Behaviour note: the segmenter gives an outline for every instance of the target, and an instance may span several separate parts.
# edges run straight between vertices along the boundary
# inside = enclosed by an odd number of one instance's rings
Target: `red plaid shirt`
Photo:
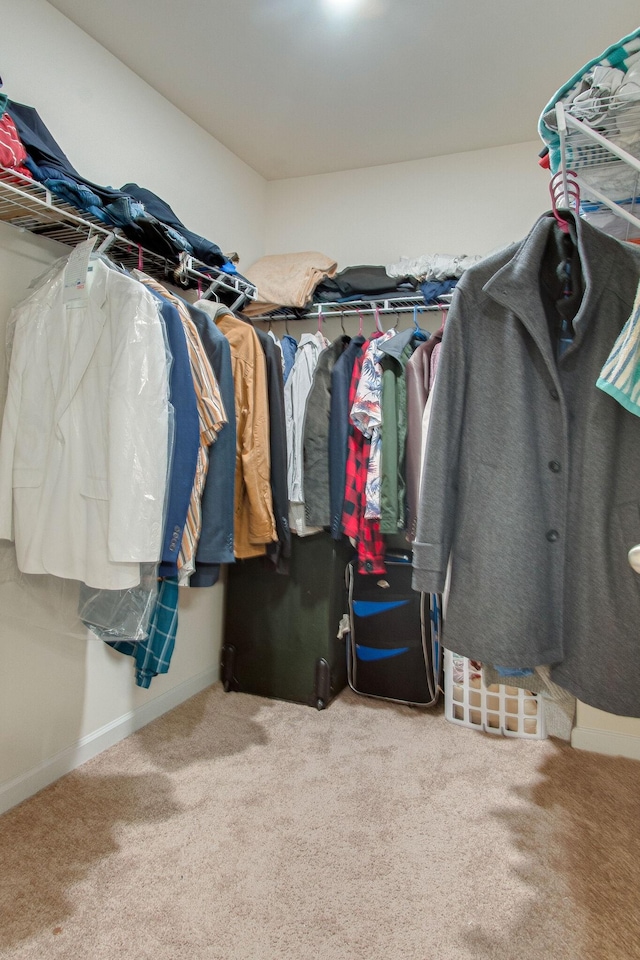
[[[349,420],[348,449],[345,494],[342,521],[345,535],[357,541],[358,571],[363,574],[381,575],[386,570],[384,562],[385,544],[381,533],[379,520],[365,519],[366,496],[365,492],[370,446],[370,440]],[[368,342],[363,347],[355,362],[349,389],[349,410],[353,406],[361,373],[364,355]]]

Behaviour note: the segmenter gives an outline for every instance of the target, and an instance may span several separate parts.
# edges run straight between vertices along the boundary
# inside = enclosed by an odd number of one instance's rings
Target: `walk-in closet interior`
[[[306,723],[317,782],[323,781],[322,750],[335,777],[342,722],[352,716],[358,750],[374,729],[392,769],[402,770],[402,724],[442,747],[463,782],[467,764],[517,769],[534,783],[537,755],[566,787],[587,763],[601,803],[611,762],[633,779],[640,758],[640,206],[640,17],[631,0],[472,4],[469,0],[278,0],[271,2],[0,0],[3,34],[0,85],[0,824],[107,757],[110,801],[117,805],[118,750],[142,735],[156,746],[175,707],[188,711],[177,738],[198,737],[199,762],[216,742],[223,757],[297,737]],[[308,928],[335,925],[312,955],[328,960],[500,957],[632,958],[634,948],[584,947],[577,921],[564,946],[548,915],[526,914],[545,928],[494,954],[478,930],[457,950],[456,932],[418,946],[419,940],[349,939],[327,901]],[[0,954],[9,957],[149,956],[139,942],[63,948],[64,923],[48,905],[41,926],[0,917]],[[313,953],[301,920],[294,943],[269,928],[264,940],[197,940],[188,932],[163,956],[303,960]],[[377,872],[356,824],[342,838]],[[6,909],[30,911],[27,882]],[[230,898],[233,925],[258,921]],[[279,755],[284,779],[296,780],[295,761]],[[440,777],[432,756],[420,788]],[[420,755],[407,746],[412,785]]]

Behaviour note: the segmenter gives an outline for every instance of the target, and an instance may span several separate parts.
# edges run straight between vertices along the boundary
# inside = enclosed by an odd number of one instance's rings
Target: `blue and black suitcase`
[[[442,662],[440,641],[441,595],[419,594],[411,588],[412,570],[411,553],[385,556],[386,574],[378,576],[358,574],[354,560],[347,565],[346,575],[349,607],[350,634],[347,638],[347,661],[349,686],[357,693],[410,705],[428,707],[437,704],[441,687]]]

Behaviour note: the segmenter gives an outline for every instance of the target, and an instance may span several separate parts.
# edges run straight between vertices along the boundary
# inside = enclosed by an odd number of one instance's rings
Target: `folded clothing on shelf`
[[[149,190],[134,183],[127,183],[121,188],[122,192],[142,203],[147,213],[174,230],[184,238],[190,246],[193,254],[198,260],[210,266],[226,266],[226,272],[235,273],[235,267],[224,255],[219,246],[191,231],[181,222],[172,209],[167,203]]]
[[[246,272],[247,279],[256,286],[258,299],[244,308],[244,313],[248,316],[255,316],[272,311],[280,306],[302,308],[310,302],[312,295],[318,284],[326,278],[334,276],[338,267],[336,261],[319,252],[309,251],[300,253],[271,255],[260,258]]]
[[[465,271],[480,260],[480,256],[431,254],[413,258],[402,257],[398,262],[386,266],[386,272],[391,277],[413,277],[422,281],[437,282],[460,278]]]
[[[95,218],[107,226],[120,228],[129,240],[173,262],[178,262],[183,252],[202,260],[208,265],[219,267],[227,264],[227,260],[216,245],[187,230],[168,205],[149,191],[132,184],[126,186],[136,188],[139,196],[108,186],[97,185],[83,177],[73,166],[34,108],[6,99],[6,116],[12,120],[26,152],[23,163],[33,178],[48,188],[58,199]],[[146,199],[152,209],[147,209]]]
[[[367,297],[395,297],[414,294],[417,283],[414,277],[402,276],[392,279],[384,266],[360,265],[345,268],[333,277],[322,280],[312,293],[315,302],[345,302],[356,299],[367,299]]]
[[[424,299],[426,305],[432,305],[437,303],[439,298],[447,294],[451,293],[458,283],[458,279],[452,279],[440,281],[423,281],[420,285],[420,289],[423,295]]]

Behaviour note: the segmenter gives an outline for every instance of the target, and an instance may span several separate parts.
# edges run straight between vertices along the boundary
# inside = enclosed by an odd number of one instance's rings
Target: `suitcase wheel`
[[[221,670],[223,686],[224,691],[228,693],[232,690],[234,676],[235,656],[236,651],[234,645],[224,645],[221,652]]]
[[[316,707],[319,712],[325,708],[325,702],[322,698],[318,698],[316,701]]]

